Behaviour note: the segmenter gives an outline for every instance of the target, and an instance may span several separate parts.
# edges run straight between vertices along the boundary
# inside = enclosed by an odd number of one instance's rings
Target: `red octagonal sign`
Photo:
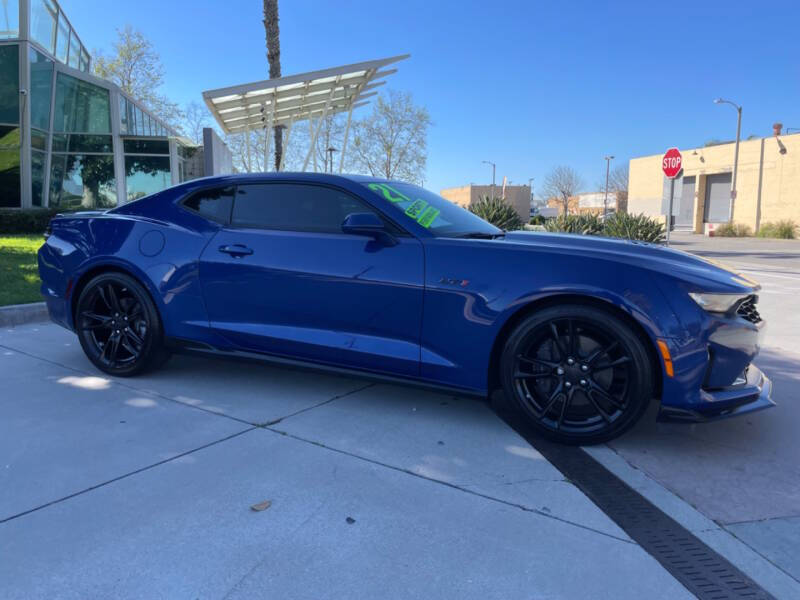
[[[665,175],[671,179],[675,178],[681,170],[682,166],[682,156],[679,150],[673,147],[667,150],[662,159],[662,168]]]

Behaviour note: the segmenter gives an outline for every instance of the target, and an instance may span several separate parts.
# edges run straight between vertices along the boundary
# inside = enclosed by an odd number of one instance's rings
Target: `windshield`
[[[473,234],[490,237],[502,234],[501,230],[468,211],[436,194],[415,185],[397,182],[389,183],[364,183],[365,186],[388,201],[400,215],[397,220],[402,223],[404,219],[410,219],[429,230],[435,235],[441,237],[458,237]]]

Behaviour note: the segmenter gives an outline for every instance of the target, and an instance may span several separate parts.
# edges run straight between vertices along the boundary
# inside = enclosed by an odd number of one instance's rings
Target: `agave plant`
[[[603,234],[607,236],[656,243],[661,243],[665,237],[665,225],[659,221],[642,214],[629,214],[620,212],[611,217],[606,220],[603,230]]]
[[[597,215],[589,214],[582,214],[580,215],[562,215],[552,219],[547,220],[544,225],[545,229],[550,232],[557,232],[572,233],[586,235],[598,235],[602,233],[603,226]]]
[[[480,200],[469,207],[470,211],[485,220],[499,228],[508,231],[518,230],[522,228],[523,222],[516,210],[502,198],[491,198],[484,196]]]

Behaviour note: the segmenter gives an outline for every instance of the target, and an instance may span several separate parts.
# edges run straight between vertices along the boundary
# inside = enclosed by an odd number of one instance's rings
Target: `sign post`
[[[670,191],[667,216],[666,237],[666,245],[669,246],[670,238],[670,233],[672,226],[673,200],[674,194],[674,180],[682,169],[682,156],[680,152],[677,148],[673,147],[666,151],[662,159],[662,169],[666,177],[671,180],[670,185]]]

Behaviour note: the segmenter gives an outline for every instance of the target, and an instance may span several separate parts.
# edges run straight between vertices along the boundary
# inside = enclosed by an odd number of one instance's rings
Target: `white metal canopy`
[[[368,104],[368,99],[376,94],[373,90],[386,82],[381,80],[398,69],[384,69],[389,65],[408,58],[408,54],[364,62],[203,92],[204,101],[222,130],[229,134],[246,133],[262,129],[270,130],[277,126],[284,126],[287,145],[293,124],[299,121],[310,120],[311,144],[304,165],[304,171],[307,166],[323,119],[329,115],[344,112],[348,113],[347,125],[340,155],[340,172],[343,162],[353,109]],[[271,135],[267,135],[265,152],[268,156]]]

